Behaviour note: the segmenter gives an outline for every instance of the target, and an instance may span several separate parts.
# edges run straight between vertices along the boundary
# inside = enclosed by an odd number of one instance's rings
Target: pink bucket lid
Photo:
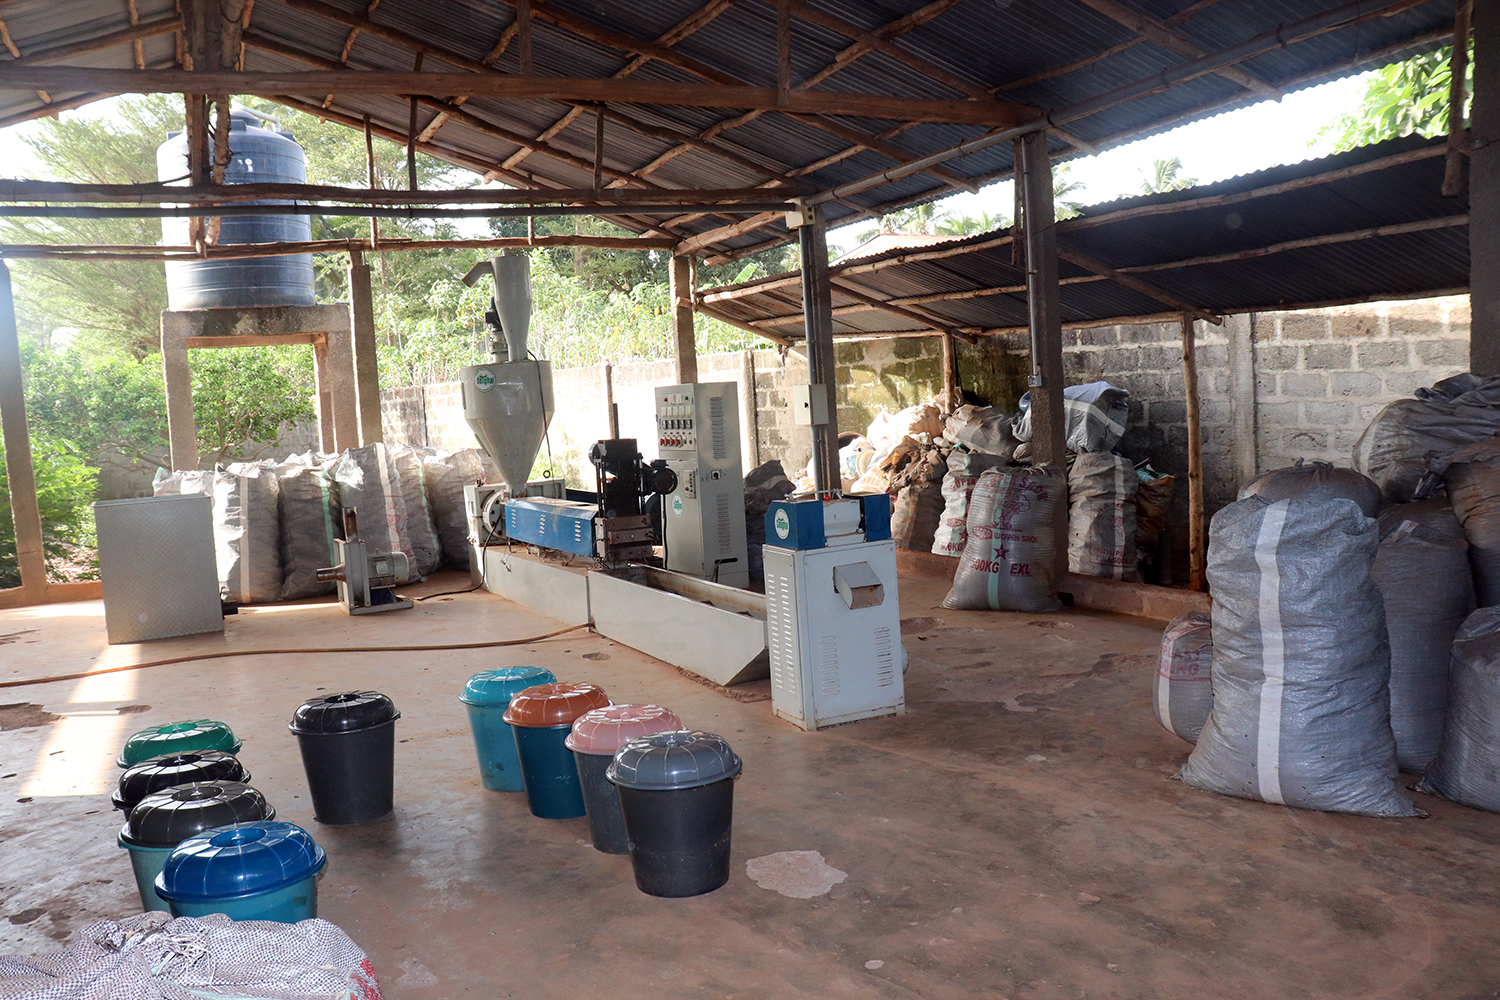
[[[632,739],[657,733],[682,730],[684,726],[679,717],[670,710],[654,704],[624,704],[595,709],[577,718],[565,742],[568,748],[578,752],[596,755],[613,755],[619,748]]]

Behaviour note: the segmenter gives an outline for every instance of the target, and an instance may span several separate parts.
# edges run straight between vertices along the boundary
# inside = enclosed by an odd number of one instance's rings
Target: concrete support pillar
[[[193,326],[190,313],[167,311],[161,314],[161,346],[168,425],[171,465],[174,470],[197,470],[199,463],[191,388],[191,373],[187,342]]]
[[[24,388],[10,274],[4,262],[0,260],[0,435],[4,442],[5,470],[23,595],[29,603],[40,603],[45,597],[47,587],[42,529],[25,405]]]
[[[321,337],[313,342],[314,354],[315,408],[319,429],[319,450],[325,453],[334,453],[338,451],[334,420],[328,346],[326,337]]]
[[[689,384],[698,382],[697,352],[694,327],[693,278],[692,257],[685,255],[672,255],[670,263],[670,294],[672,305],[674,376],[678,384]]]
[[[331,408],[333,413],[336,451],[360,447],[360,425],[358,414],[352,331],[347,324],[348,314],[345,312],[343,328],[327,330],[328,370],[327,386],[331,391]],[[378,427],[378,392],[377,388],[375,406]]]
[[[1471,124],[1472,152],[1469,169],[1471,279],[1470,290],[1472,311],[1470,369],[1477,374],[1500,375],[1500,3],[1481,2],[1473,4],[1474,55]]]
[[[350,254],[349,276],[350,314],[360,445],[383,441],[378,364],[375,330],[370,265],[363,262],[361,253],[355,251]]]
[[[1032,435],[1030,446],[1032,462],[1063,467],[1065,462],[1066,436],[1063,397],[1064,381],[1059,281],[1056,244],[1052,172],[1045,131],[1027,134],[1020,144],[1020,178],[1024,216],[1029,317],[1033,369],[1030,404]]]
[[[825,221],[821,209],[816,209],[813,221],[798,228],[806,347],[809,369],[809,382],[815,392],[821,391],[826,394],[827,422],[811,426],[813,472],[815,489],[819,492],[838,490],[841,486],[838,461],[838,428],[835,390],[836,375],[831,296]]]

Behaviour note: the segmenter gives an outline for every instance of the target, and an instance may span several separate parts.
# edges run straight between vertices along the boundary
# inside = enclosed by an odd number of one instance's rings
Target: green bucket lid
[[[237,754],[242,745],[226,723],[213,720],[184,720],[143,729],[129,737],[117,762],[118,767],[127,768],[142,761],[157,757],[196,751],[221,751],[231,754]]]

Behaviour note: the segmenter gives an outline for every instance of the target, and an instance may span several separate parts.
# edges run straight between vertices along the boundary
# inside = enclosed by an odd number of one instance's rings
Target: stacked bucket
[[[672,897],[702,895],[728,882],[733,783],[743,764],[723,738],[686,728],[674,711],[650,704],[612,705],[603,689],[588,683],[558,682],[549,671],[522,665],[471,676],[460,699],[468,710],[482,781],[490,791],[525,791],[531,814],[552,820],[587,816],[593,847],[606,854],[629,854],[638,889],[653,896]]]
[[[212,720],[188,720],[142,730],[130,737],[117,763],[125,769],[111,800],[127,817],[117,842],[128,852],[143,908],[189,917],[218,912],[239,920],[295,922],[316,916],[316,882],[326,863],[326,854],[305,829],[276,819],[276,811],[261,792],[248,784],[252,776],[236,756],[242,745],[226,724]],[[372,691],[356,691],[311,698],[296,709],[289,727],[298,739],[316,820],[329,825],[366,823],[393,811],[394,722],[401,716],[388,696]]]

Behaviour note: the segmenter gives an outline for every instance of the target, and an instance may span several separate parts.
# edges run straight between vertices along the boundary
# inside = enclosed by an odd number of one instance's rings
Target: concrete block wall
[[[1207,506],[1211,512],[1233,500],[1241,483],[1259,472],[1291,464],[1298,458],[1348,465],[1354,443],[1370,419],[1386,404],[1467,368],[1468,298],[1460,296],[1230,317],[1220,327],[1199,323],[1196,329]],[[1185,477],[1187,433],[1179,322],[1111,326],[1064,331],[1065,368],[1070,384],[1106,379],[1132,393],[1130,424],[1119,450],[1137,461],[1148,458],[1159,471]],[[636,437],[646,458],[655,458],[653,388],[673,381],[670,362],[647,362],[554,371],[557,412],[550,431],[553,471],[579,486],[593,483],[586,450],[609,433],[608,399],[619,404],[622,435]],[[741,398],[742,454],[746,470],[775,457],[794,476],[811,455],[808,430],[791,423],[790,387],[808,381],[804,355],[767,349],[699,357],[699,381],[736,381]],[[941,385],[941,347],[936,337],[838,342],[837,397],[839,427],[862,432],[882,409],[892,412],[933,398]],[[453,449],[474,444],[462,416],[457,383],[382,392],[386,439]],[[1008,335],[958,347],[961,384],[972,398],[1015,411],[1029,370],[1026,335]],[[1185,478],[1172,520],[1186,522]]]

